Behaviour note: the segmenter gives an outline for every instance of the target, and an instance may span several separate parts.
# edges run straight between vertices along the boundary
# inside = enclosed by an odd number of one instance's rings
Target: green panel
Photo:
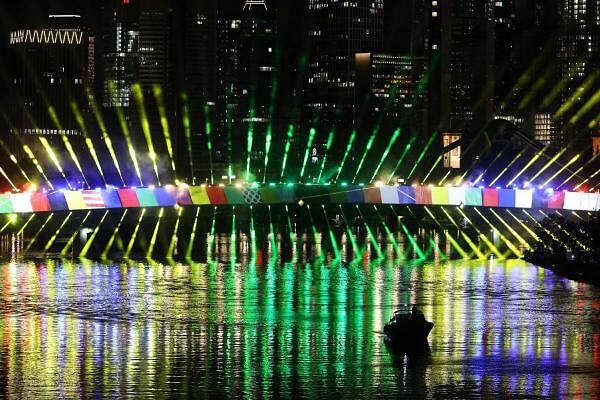
[[[235,187],[228,186],[224,188],[224,190],[228,205],[229,204],[237,205],[240,204],[246,204],[245,200],[244,202],[244,197],[242,193],[242,189],[235,188]]]
[[[296,199],[295,192],[293,187],[283,187],[278,189],[279,198],[280,202],[285,203],[295,203]]]
[[[263,203],[272,204],[279,203],[279,198],[278,191],[276,187],[261,187],[260,190],[261,195]]]
[[[469,188],[466,190],[465,197],[465,205],[472,206],[482,206],[483,202],[482,194],[482,190],[479,188]]]
[[[153,207],[158,206],[158,203],[152,191],[152,189],[148,188],[137,188],[135,189],[137,197],[141,207]]]
[[[10,196],[8,195],[0,195],[0,214],[11,213],[15,212]]]

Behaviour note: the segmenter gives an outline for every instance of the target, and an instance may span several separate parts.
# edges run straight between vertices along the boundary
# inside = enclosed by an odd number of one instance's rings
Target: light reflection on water
[[[600,289],[563,279],[549,272],[516,260],[502,263],[456,261],[415,267],[364,265],[340,266],[304,265],[219,265],[171,266],[153,265],[115,266],[48,263],[8,264],[1,267],[0,385],[5,398],[108,398],[217,397],[383,397],[478,398],[482,396],[523,395],[530,397],[562,397],[600,398]],[[417,303],[435,324],[430,338],[431,356],[411,360],[391,355],[378,331],[400,303]]]

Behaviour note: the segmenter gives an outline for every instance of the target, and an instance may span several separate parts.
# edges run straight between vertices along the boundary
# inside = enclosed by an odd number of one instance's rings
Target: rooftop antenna
[[[266,3],[266,0],[246,0],[244,5],[243,10],[247,10],[246,9],[250,10],[252,7],[253,6],[263,6],[265,10],[268,10]]]

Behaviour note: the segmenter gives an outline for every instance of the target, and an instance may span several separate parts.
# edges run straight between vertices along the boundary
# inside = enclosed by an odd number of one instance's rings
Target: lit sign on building
[[[457,169],[461,168],[461,147],[457,145],[457,147],[444,154],[444,168],[450,168]],[[460,139],[462,135],[455,133],[443,133],[443,143],[444,149]]]
[[[37,44],[51,44],[74,45],[82,45],[83,32],[79,30],[67,29],[25,29],[23,30],[13,31],[10,35],[10,45],[26,43]]]
[[[263,6],[266,11],[267,9],[266,0],[246,0],[245,4],[244,5],[244,10],[253,8],[251,7],[253,6]]]

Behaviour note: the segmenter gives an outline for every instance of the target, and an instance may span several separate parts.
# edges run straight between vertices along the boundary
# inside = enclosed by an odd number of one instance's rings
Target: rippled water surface
[[[1,265],[0,387],[5,398],[111,398],[236,397],[353,398],[475,398],[504,395],[544,398],[600,398],[600,289],[567,280],[520,261],[501,263],[461,261],[412,267],[393,265],[276,265],[116,266],[49,263],[9,264]],[[417,303],[435,326],[430,337],[431,355],[414,358],[394,356],[383,343],[380,331],[397,306],[403,303]]]

